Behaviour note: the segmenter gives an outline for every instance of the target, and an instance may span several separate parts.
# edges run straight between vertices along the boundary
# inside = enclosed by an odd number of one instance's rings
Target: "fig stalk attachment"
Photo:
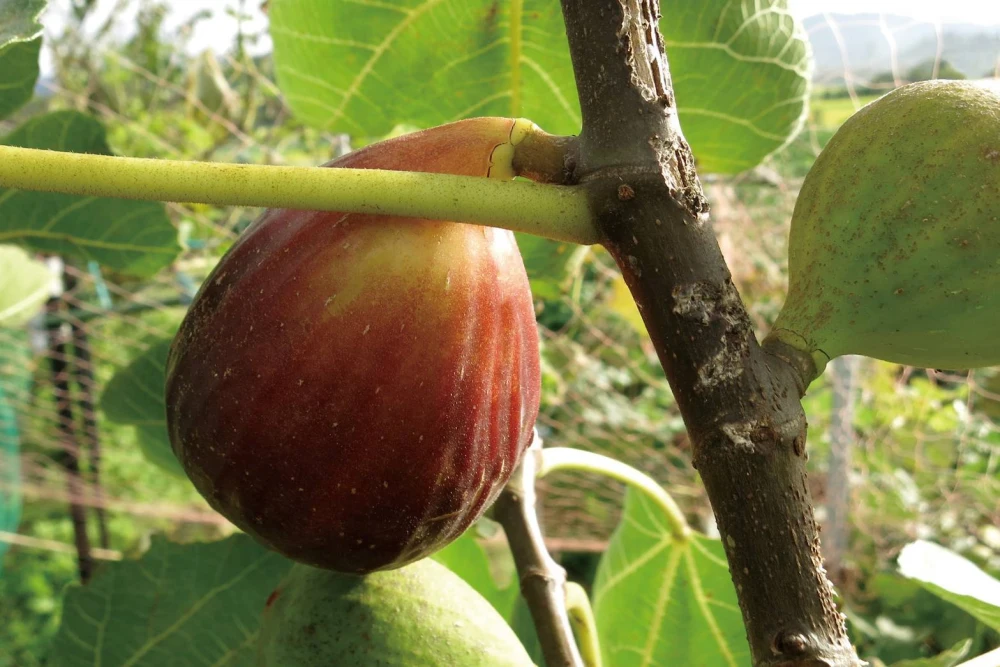
[[[583,190],[569,186],[482,178],[485,174],[427,173],[408,169],[420,162],[403,165],[398,169],[363,169],[234,164],[123,157],[42,150],[0,145],[0,187],[101,197],[227,205],[275,207],[389,215],[457,221],[502,228],[589,246],[600,241]],[[561,183],[560,161],[574,140],[547,134],[528,121],[503,119],[515,124],[506,130],[526,141],[522,152],[510,148],[505,169],[552,183]]]

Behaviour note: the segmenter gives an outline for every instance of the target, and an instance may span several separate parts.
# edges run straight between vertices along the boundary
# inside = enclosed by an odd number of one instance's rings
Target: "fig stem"
[[[760,342],[763,349],[784,362],[795,371],[800,397],[804,396],[810,384],[824,372],[827,364],[831,359],[822,350],[813,350],[806,339],[798,333],[785,329],[775,328]]]
[[[601,241],[583,189],[576,187],[443,174],[383,170],[237,164],[122,157],[0,146],[0,187],[100,197],[179,202],[383,214],[460,222],[497,227],[587,246]]]
[[[567,607],[566,590],[566,572],[552,557],[546,548],[543,534],[537,517],[535,483],[542,442],[536,431],[531,445],[491,509],[492,518],[501,524],[507,537],[518,574],[520,590],[532,616],[546,665],[557,665],[561,667],[585,667],[574,637]]]
[[[576,582],[567,582],[566,587],[566,602],[571,624],[573,628],[585,667],[603,667],[596,623],[589,598],[584,588]]]
[[[669,528],[674,538],[678,540],[688,539],[692,532],[680,508],[666,490],[653,479],[644,473],[618,460],[592,452],[572,448],[555,447],[543,449],[540,456],[541,460],[537,474],[539,479],[557,470],[573,470],[591,472],[618,480],[644,493],[661,508],[667,519]]]

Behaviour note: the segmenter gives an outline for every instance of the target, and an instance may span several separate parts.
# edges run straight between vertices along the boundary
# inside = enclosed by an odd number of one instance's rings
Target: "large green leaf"
[[[63,667],[104,665],[153,667],[183,665],[202,666],[251,667],[256,664],[254,653],[260,615],[271,592],[290,568],[293,562],[265,549],[241,533],[217,542],[180,545],[154,536],[150,550],[138,561],[130,560],[104,565],[86,587],[72,586],[66,594],[62,619],[48,662]]]
[[[626,495],[623,516],[599,565],[593,591],[593,606],[605,664],[617,667],[637,665],[685,665],[691,667],[742,667],[751,663],[741,615],[721,542],[696,534],[682,542],[671,535],[664,512],[645,495],[629,490]]]
[[[426,127],[473,116],[527,116],[551,133],[577,133],[580,126],[579,107],[560,6],[555,0],[525,0],[521,3],[493,0],[382,0],[378,2],[359,2],[355,0],[270,0],[269,11],[277,80],[288,102],[301,118],[317,127],[369,138],[389,133],[398,123]]]
[[[31,98],[39,72],[38,59],[42,41],[41,33],[42,27],[37,19],[46,6],[45,0],[0,0],[0,118],[6,116],[18,108]]]
[[[736,173],[753,167],[796,135],[806,115],[812,62],[808,40],[802,25],[788,10],[787,0],[663,0],[661,28],[665,39],[682,128],[694,152],[701,172]]]
[[[1000,582],[963,557],[939,545],[925,541],[916,541],[905,546],[898,557],[899,570],[902,575],[917,581],[926,589],[943,599],[954,604],[994,630],[1000,631]]]
[[[44,10],[47,3],[46,0],[0,0],[0,47],[13,43],[29,41],[41,35],[42,31],[42,26],[39,21],[39,17]]]
[[[74,255],[85,260],[94,260],[111,269],[138,276],[150,276],[171,263],[180,251],[177,231],[166,216],[164,207],[161,203],[0,189],[0,243],[16,243],[43,252]],[[36,117],[17,128],[0,143],[24,147],[86,153],[109,154],[104,128],[95,118],[73,111],[60,111]]]
[[[172,474],[183,477],[185,473],[172,451],[166,428],[164,390],[166,379],[166,361],[172,338],[163,338],[153,342],[150,347],[115,374],[107,384],[100,400],[100,406],[109,421],[135,426],[139,445],[147,459]]]
[[[486,115],[527,116],[550,132],[572,134],[579,132],[580,113],[559,4],[556,0],[525,0],[519,12],[517,2],[492,0],[399,0],[370,3],[353,0],[272,0],[270,14],[278,83],[295,112],[311,125],[365,137],[382,136],[398,125],[431,126],[466,117]],[[682,126],[703,172],[734,173],[753,167],[796,134],[806,113],[811,56],[803,27],[787,9],[787,0],[711,0],[695,3],[678,0],[665,0],[661,27],[666,41]]]
[[[45,264],[34,259],[21,248],[11,245],[0,245],[0,327],[20,327],[35,315],[49,297],[52,275]]]

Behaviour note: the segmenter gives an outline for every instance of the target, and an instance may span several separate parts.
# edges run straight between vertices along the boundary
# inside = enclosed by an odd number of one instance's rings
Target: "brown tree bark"
[[[694,444],[694,459],[713,506],[735,584],[755,665],[853,667],[861,664],[851,646],[823,566],[817,527],[806,481],[806,420],[799,400],[804,390],[799,367],[810,362],[784,347],[768,353],[759,346],[712,229],[692,154],[681,132],[659,22],[658,0],[561,0],[583,115],[576,178],[587,189],[608,249],[620,267],[642,315]]]

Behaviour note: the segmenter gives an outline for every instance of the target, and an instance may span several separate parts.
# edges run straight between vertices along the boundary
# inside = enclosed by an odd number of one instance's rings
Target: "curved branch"
[[[566,587],[567,605],[570,621],[579,645],[585,667],[603,667],[602,659],[595,620],[589,598],[583,587],[574,582],[567,582]]]
[[[566,571],[548,554],[536,513],[535,481],[542,443],[536,432],[534,441],[491,510],[493,518],[502,525],[508,540],[519,577],[521,591],[533,618],[547,667],[585,667],[582,658],[575,642],[566,604]]]
[[[691,528],[687,523],[680,508],[666,490],[653,479],[644,473],[620,461],[592,452],[570,448],[555,447],[543,449],[540,455],[541,462],[536,477],[541,478],[552,472],[559,470],[576,470],[592,472],[621,481],[644,493],[659,506],[666,516],[672,536],[679,540],[686,540],[691,534]]]

